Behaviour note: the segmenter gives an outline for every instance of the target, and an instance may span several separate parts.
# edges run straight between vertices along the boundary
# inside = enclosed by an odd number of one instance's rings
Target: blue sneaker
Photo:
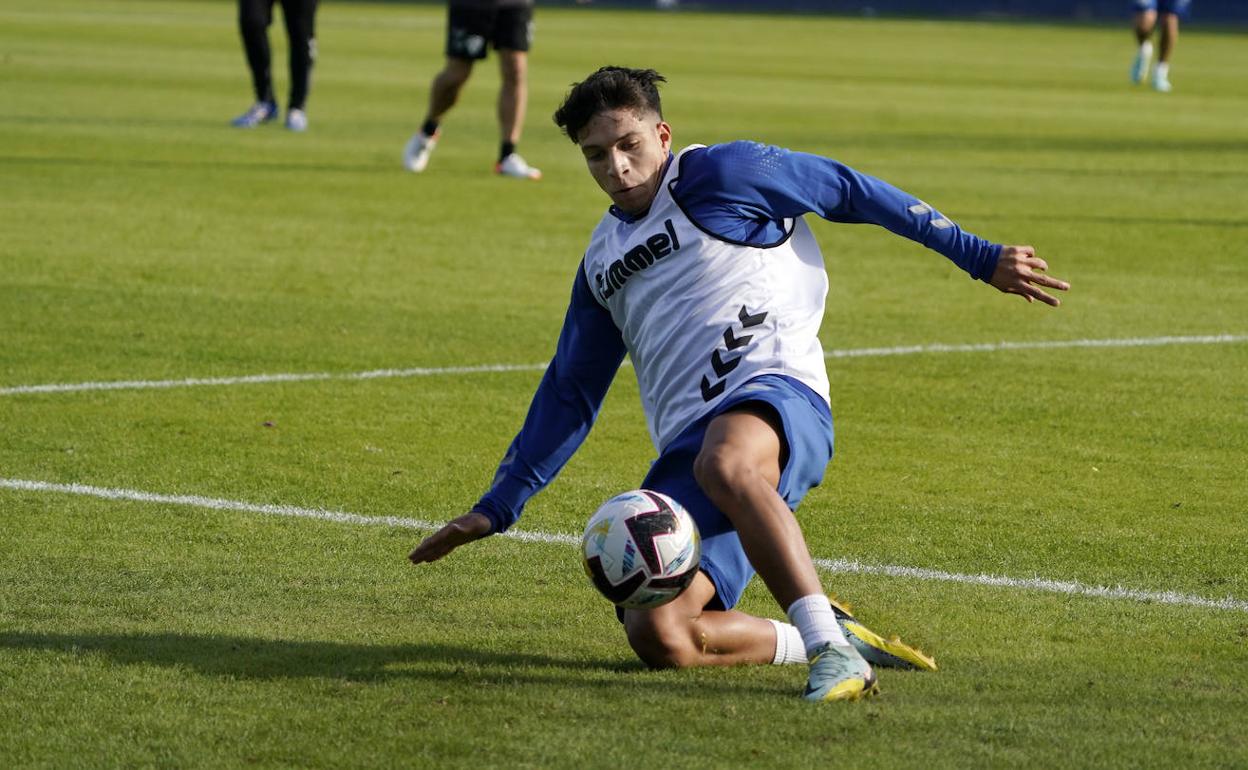
[[[812,659],[808,683],[802,697],[809,701],[820,702],[859,699],[879,692],[876,677],[870,666],[854,648],[848,645],[835,645],[829,642],[816,649]]]
[[[263,123],[273,121],[276,117],[278,112],[277,103],[271,102],[256,102],[244,113],[231,121],[231,125],[238,128],[253,128]]]
[[[828,597],[839,625],[848,641],[868,663],[874,666],[931,671],[937,671],[937,666],[934,658],[903,642],[896,636],[886,639],[867,628],[851,615],[849,605],[840,603],[833,597]]]

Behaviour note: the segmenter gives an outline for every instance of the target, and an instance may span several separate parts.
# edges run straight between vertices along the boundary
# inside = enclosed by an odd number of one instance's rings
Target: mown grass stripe
[[[393,378],[402,378],[545,370],[547,362],[526,364],[490,364],[470,366],[395,368],[343,373],[322,372],[310,373],[283,373],[167,380],[131,380],[23,385],[0,388],[0,395],[120,390],[163,389],[208,386],[222,386],[338,380],[363,380]],[[1219,334],[1188,336],[1165,336],[1145,338],[1089,339],[956,344],[939,343],[904,346],[829,350],[824,357],[832,359],[930,354],[1015,351],[1040,349],[1150,347],[1154,346],[1239,343],[1248,342],[1248,335]]]
[[[854,560],[816,558],[816,567],[832,573],[855,573],[1036,591],[1101,598],[1248,612],[1248,601],[1230,597],[1216,599],[1170,591],[1150,591],[1117,586],[1092,586],[1073,581],[1065,581],[1043,578],[1020,578],[983,574],[965,574],[905,566],[865,564]],[[376,525],[427,531],[435,530],[440,524],[413,518],[389,516],[368,516],[346,512],[286,505],[259,504],[194,495],[171,495],[133,490],[4,478],[0,478],[0,487],[18,491],[72,494],[114,500],[154,503],[302,518],[354,525]],[[500,535],[521,541],[574,545],[580,543],[580,538],[572,534],[512,529]]]

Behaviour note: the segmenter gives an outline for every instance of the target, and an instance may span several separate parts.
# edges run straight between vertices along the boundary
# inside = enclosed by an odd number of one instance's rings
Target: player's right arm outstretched
[[[784,234],[783,219],[814,213],[833,222],[875,224],[939,252],[973,277],[1006,292],[1057,307],[1060,301],[1044,289],[1068,291],[1069,283],[1046,275],[1047,265],[1030,246],[1003,246],[967,232],[924,201],[879,179],[857,171],[833,159],[750,142],[733,142],[706,148],[682,161],[681,176],[674,193],[699,226],[730,240],[754,245],[767,244]]]
[[[407,557],[415,564],[436,561],[463,544],[506,530],[518,519],[527,500],[551,482],[586,437],[626,352],[620,332],[605,309],[593,297],[581,266],[578,271],[556,351],[533,398],[523,426],[511,444],[499,466],[490,488],[469,512],[456,518],[422,541]]]

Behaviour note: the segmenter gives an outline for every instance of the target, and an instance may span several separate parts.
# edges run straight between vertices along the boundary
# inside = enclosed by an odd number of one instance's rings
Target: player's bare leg
[[[1152,84],[1154,89],[1163,92],[1171,91],[1171,85],[1168,78],[1169,62],[1179,33],[1179,18],[1177,14],[1168,13],[1160,15],[1159,24],[1161,28],[1159,44],[1159,53],[1158,62],[1155,69]]]
[[[1133,83],[1141,83],[1147,75],[1151,61],[1153,50],[1151,39],[1157,20],[1157,12],[1152,10],[1145,10],[1136,14],[1134,21],[1134,29],[1138,45],[1137,54],[1132,64],[1130,76]]]
[[[811,663],[810,678],[804,695],[809,701],[853,700],[878,690],[873,669],[845,638],[822,587],[798,523],[777,490],[787,449],[782,440],[783,426],[778,415],[768,406],[747,403],[710,421],[693,472],[701,488],[733,524],[751,564],[799,630]]]
[[[781,472],[783,446],[780,437],[783,429],[777,416],[768,409],[754,407],[731,411],[714,419],[707,429],[702,449],[694,463],[694,473],[704,492],[733,523],[749,560],[781,607],[786,609],[801,597],[822,592],[822,587],[797,520],[777,491]]]
[[[500,131],[500,151],[496,171],[502,175],[516,178],[537,180],[542,176],[540,170],[532,167],[515,151],[521,135],[527,106],[527,52],[510,49],[498,49],[501,83],[497,105],[497,114]]]
[[[692,584],[678,597],[667,604],[652,610],[625,610],[624,627],[631,647],[646,664],[655,668],[751,664],[764,664],[773,662],[778,641],[776,626],[770,621],[737,611],[715,611],[703,609],[715,594],[714,584],[704,573],[699,573]]]
[[[428,109],[426,120],[440,123],[445,114],[456,104],[463,87],[472,74],[473,61],[454,57],[448,57],[444,67],[435,77],[431,85]]]
[[[1159,62],[1169,63],[1179,32],[1179,17],[1175,14],[1163,14],[1160,19],[1161,25],[1159,52]]]
[[[444,67],[433,79],[430,90],[428,111],[420,129],[410,137],[403,150],[402,161],[405,169],[418,174],[425,170],[440,135],[439,126],[443,117],[455,104],[464,85],[472,74],[473,60],[448,57]]]
[[[500,129],[500,137],[502,141],[516,144],[520,139],[527,106],[527,52],[508,49],[498,49],[498,57],[500,69],[501,83],[497,106],[497,112]]]

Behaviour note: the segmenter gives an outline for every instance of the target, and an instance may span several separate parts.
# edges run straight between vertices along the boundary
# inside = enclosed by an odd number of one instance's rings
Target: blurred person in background
[[[274,95],[271,74],[271,57],[268,36],[268,28],[272,21],[272,11],[276,0],[239,0],[239,26],[255,94],[255,103],[244,113],[232,121],[233,127],[252,128],[275,119],[279,111]],[[318,0],[280,0],[289,43],[290,88],[285,125],[288,130],[301,132],[307,129],[308,123],[305,107],[311,72],[316,55],[315,36],[315,17]]]
[[[446,114],[455,104],[477,61],[485,59],[491,45],[497,51],[502,81],[497,103],[497,115],[500,132],[500,148],[494,171],[502,176],[534,180],[541,178],[541,172],[527,163],[515,150],[522,132],[527,102],[527,57],[532,37],[533,0],[449,0],[445,66],[432,81],[427,112],[420,128],[408,141],[403,152],[403,167],[414,173],[423,172],[440,137],[440,126]]]
[[[1152,34],[1160,26],[1158,61],[1152,75],[1152,87],[1159,92],[1169,92],[1172,88],[1169,78],[1169,63],[1178,35],[1180,18],[1186,18],[1192,0],[1134,0],[1136,11],[1134,29],[1139,47],[1131,68],[1130,76],[1133,83],[1141,83],[1147,77],[1153,53]]]

